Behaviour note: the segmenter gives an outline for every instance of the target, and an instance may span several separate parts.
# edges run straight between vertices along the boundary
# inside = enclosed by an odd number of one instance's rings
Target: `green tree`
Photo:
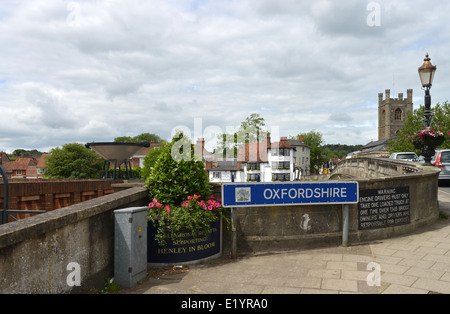
[[[310,154],[310,166],[311,172],[318,173],[320,168],[327,160],[327,159],[322,150],[321,146],[323,143],[323,138],[321,133],[313,130],[306,133],[302,133],[295,136],[291,136],[292,139],[296,139],[301,135],[305,144],[311,147]]]
[[[19,149],[13,150],[12,157],[29,157],[40,156],[43,154],[45,154],[45,152],[41,152],[35,149],[31,150]]]
[[[154,141],[159,144],[165,142],[158,135],[149,133],[143,133],[133,137],[127,136],[115,137],[114,142],[132,143],[149,142]]]
[[[423,120],[425,108],[421,104],[420,108],[414,110],[414,112],[409,112],[406,120],[402,129],[400,129],[395,139],[389,141],[388,145],[390,153],[396,152],[409,151],[413,151],[420,155],[420,150],[415,149],[409,137],[407,137],[421,131],[425,128]],[[444,134],[448,134],[450,131],[450,105],[447,101],[442,104],[436,104],[431,110],[433,115],[433,120],[431,126],[432,129],[437,129],[438,126]],[[450,148],[450,142],[446,141],[443,145],[439,147],[441,149]]]
[[[337,156],[340,160],[346,156],[350,153],[356,151],[361,151],[363,145],[356,145],[334,144],[326,144],[321,147],[322,149],[322,154],[326,156],[327,159],[331,159]]]
[[[196,159],[194,155],[194,149],[190,139],[181,132],[177,132],[170,143],[160,148],[161,151],[147,179],[147,184],[150,199],[156,199],[162,204],[179,206],[187,197],[196,194],[208,198],[211,194],[211,190],[208,177],[203,162]]]
[[[142,178],[147,179],[150,174],[151,171],[160,155],[164,150],[164,146],[168,145],[167,143],[163,143],[163,146],[158,148],[151,149],[148,154],[144,158],[143,163],[143,167],[141,173]]]
[[[88,149],[84,145],[77,143],[70,143],[62,146],[62,148],[57,147],[51,150],[50,155],[45,159],[47,169],[45,174],[50,178],[67,178],[76,179],[97,178],[104,164],[104,159],[92,150]]]
[[[217,147],[215,151],[216,155],[222,153],[223,157],[233,158],[237,158],[238,152],[239,147],[246,143],[251,143],[264,142],[267,136],[267,132],[264,127],[265,127],[265,121],[263,117],[256,113],[252,113],[242,122],[237,132],[230,134],[222,133],[224,134],[218,134],[217,139],[218,137]]]

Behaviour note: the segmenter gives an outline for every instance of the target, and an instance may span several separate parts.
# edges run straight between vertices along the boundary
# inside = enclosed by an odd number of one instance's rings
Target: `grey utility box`
[[[147,263],[147,207],[132,207],[114,211],[115,230],[114,239],[114,281],[120,286],[124,288],[130,288],[146,277]]]

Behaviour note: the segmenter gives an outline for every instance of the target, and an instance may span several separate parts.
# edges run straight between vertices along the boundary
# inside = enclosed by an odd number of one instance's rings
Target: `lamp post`
[[[420,67],[418,69],[419,74],[422,85],[425,90],[425,94],[424,103],[425,107],[424,118],[423,120],[426,128],[431,126],[433,116],[431,113],[431,98],[429,90],[431,88],[434,77],[436,70],[436,66],[432,65],[428,53],[427,53],[425,57],[423,65]],[[425,158],[425,165],[431,165],[431,159],[435,153],[435,147],[424,144],[421,149],[421,153]]]

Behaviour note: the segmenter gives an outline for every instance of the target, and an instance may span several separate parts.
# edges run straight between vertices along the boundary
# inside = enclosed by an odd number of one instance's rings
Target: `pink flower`
[[[185,208],[186,207],[188,206],[188,202],[186,202],[182,204]]]
[[[207,209],[212,210],[213,208],[213,206],[211,205],[207,207],[209,208]]]
[[[215,206],[217,208],[221,206],[220,203],[216,203]]]
[[[159,201],[157,199],[153,199],[152,202],[157,203]]]
[[[159,203],[157,203],[156,206],[157,208],[161,208],[163,206]]]
[[[192,199],[192,196],[188,196],[187,199],[190,200]]]
[[[213,199],[214,199],[214,195],[210,195],[210,198]]]
[[[164,208],[164,209],[166,212],[170,212],[170,206],[168,205],[167,204]]]
[[[195,195],[194,193],[194,199],[197,199],[201,196],[199,195]]]
[[[155,206],[155,204],[154,203],[150,203],[149,206],[151,208]]]

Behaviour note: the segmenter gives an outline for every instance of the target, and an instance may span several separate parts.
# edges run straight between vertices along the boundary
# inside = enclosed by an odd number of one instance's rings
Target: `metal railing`
[[[11,210],[7,207],[9,207],[9,184],[8,179],[6,173],[1,165],[0,166],[0,173],[3,179],[4,185],[4,195],[3,202],[4,204],[0,219],[0,226],[1,224],[5,224],[8,222],[9,218],[10,217],[15,220],[19,220],[17,218],[9,214],[17,213],[24,214],[38,214],[47,212],[44,210]]]

